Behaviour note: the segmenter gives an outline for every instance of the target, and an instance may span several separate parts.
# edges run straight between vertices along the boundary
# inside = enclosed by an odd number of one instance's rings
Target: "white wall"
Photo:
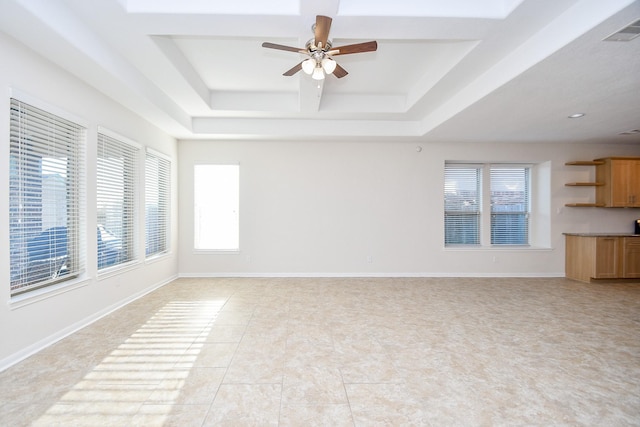
[[[0,275],[4,304],[0,304],[0,370],[130,300],[170,280],[178,274],[198,276],[221,275],[505,275],[563,275],[564,249],[562,231],[630,231],[632,220],[640,216],[639,209],[565,209],[563,203],[589,197],[586,189],[566,188],[563,182],[587,180],[590,170],[565,167],[564,161],[612,155],[639,155],[637,146],[590,145],[424,144],[422,152],[416,152],[417,143],[395,142],[239,142],[183,141],[176,145],[174,139],[0,32],[0,87],[5,99],[0,105],[0,134],[4,149],[0,151],[0,230]],[[173,157],[171,253],[151,263],[143,262],[123,273],[97,279],[95,261],[88,259],[86,282],[76,289],[19,305],[11,301],[9,288],[8,183],[9,92],[14,89],[81,118],[88,126],[87,179],[87,236],[95,235],[95,170],[96,130],[99,125]],[[542,162],[550,171],[547,193],[542,193],[539,216],[550,224],[548,233],[536,231],[537,240],[547,249],[520,251],[460,251],[443,249],[442,211],[443,165],[445,160]],[[192,169],[194,162],[241,163],[241,253],[194,255],[192,248]]]
[[[597,158],[610,155],[639,155],[639,147],[626,145],[546,144],[450,144],[403,142],[361,142],[179,141],[180,181],[180,213],[179,272],[184,276],[247,275],[341,275],[508,276],[564,276],[564,232],[605,231],[632,232],[632,220],[640,217],[640,209],[569,208],[563,205],[568,202],[595,200],[592,188],[565,187],[564,182],[595,180],[594,168],[564,166],[565,161]],[[538,247],[525,250],[453,250],[443,248],[443,173],[445,160],[519,162],[541,163],[535,183],[537,223],[543,226],[532,231]],[[240,253],[196,254],[193,250],[193,164],[197,163],[240,163]]]
[[[0,105],[0,136],[3,148],[0,152],[0,225],[0,245],[2,249],[0,259],[0,298],[4,303],[0,305],[0,370],[32,353],[126,302],[166,282],[177,275],[177,146],[175,140],[95,90],[81,83],[71,75],[51,64],[0,32],[0,55],[2,62],[0,69],[0,89],[3,99]],[[48,294],[40,299],[30,299],[18,304],[10,297],[8,216],[9,162],[9,93],[21,92],[36,100],[77,117],[87,126],[87,221],[88,251],[86,280],[77,288],[55,295]],[[173,172],[172,253],[148,264],[143,261],[125,272],[108,277],[97,278],[95,256],[96,220],[95,177],[96,169],[96,134],[98,125],[173,157]]]

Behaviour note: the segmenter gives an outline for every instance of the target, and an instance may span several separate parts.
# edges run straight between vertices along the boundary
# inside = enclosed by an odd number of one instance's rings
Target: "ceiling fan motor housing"
[[[324,52],[326,52],[330,50],[332,46],[332,44],[331,40],[327,40],[325,45],[323,45],[319,50],[317,45],[315,42],[315,38],[311,38],[306,44],[305,47],[310,53],[316,51],[321,50]]]

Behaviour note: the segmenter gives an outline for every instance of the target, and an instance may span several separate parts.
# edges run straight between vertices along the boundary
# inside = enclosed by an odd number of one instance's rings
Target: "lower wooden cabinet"
[[[640,278],[640,237],[624,237],[623,254],[624,258],[623,263],[623,278]]]
[[[593,273],[593,278],[601,279],[610,278],[617,278],[619,269],[619,238],[615,237],[595,237],[595,269]]]
[[[640,236],[583,235],[579,234],[566,234],[565,276],[569,278],[585,282],[601,279],[640,279]]]

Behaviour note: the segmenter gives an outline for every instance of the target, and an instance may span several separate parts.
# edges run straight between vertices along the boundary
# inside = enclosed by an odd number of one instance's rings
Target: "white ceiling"
[[[0,29],[180,139],[378,139],[433,141],[612,142],[640,143],[640,134],[619,135],[640,127],[640,37],[628,42],[602,41],[606,37],[640,18],[640,1],[617,0],[193,0],[0,0]],[[299,53],[261,48],[264,41],[302,48],[313,35],[311,27],[319,13],[333,18],[330,34],[334,46],[377,40],[378,51],[335,57],[350,74],[340,80],[331,75],[319,84],[301,71],[290,78],[281,74],[304,59]],[[577,111],[587,114],[581,119],[566,118]]]

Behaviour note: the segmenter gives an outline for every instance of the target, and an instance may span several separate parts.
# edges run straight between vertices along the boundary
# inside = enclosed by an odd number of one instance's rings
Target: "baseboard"
[[[258,278],[262,277],[269,278],[305,277],[312,278],[359,278],[363,277],[380,278],[395,278],[410,277],[414,278],[425,277],[441,278],[449,277],[453,278],[460,277],[471,278],[475,277],[482,278],[507,278],[511,277],[520,278],[552,278],[565,277],[564,272],[550,273],[449,273],[415,272],[408,273],[396,272],[385,272],[373,273],[369,272],[353,273],[330,273],[326,272],[318,273],[288,272],[265,272],[261,273],[233,272],[222,272],[220,273],[179,273],[177,277],[184,278]]]
[[[91,324],[108,315],[122,307],[175,280],[179,276],[175,275],[168,279],[150,286],[112,305],[57,332],[1,360],[0,361],[0,372],[1,372],[44,349]]]

